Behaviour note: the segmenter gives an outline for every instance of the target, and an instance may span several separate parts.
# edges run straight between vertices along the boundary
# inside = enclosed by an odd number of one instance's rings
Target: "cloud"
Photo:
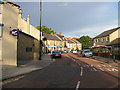
[[[117,22],[118,24],[118,20],[115,20],[110,23],[111,24],[105,25],[95,26],[91,27],[93,26],[90,27],[86,27],[81,29],[81,28],[76,30],[72,30],[72,32],[69,32],[63,34],[67,37],[80,37],[84,35],[86,36],[87,35],[91,37],[94,37],[103,32],[110,29],[118,27]]]
[[[65,7],[69,6],[68,5],[68,3],[61,3],[63,4],[58,4],[58,6]]]

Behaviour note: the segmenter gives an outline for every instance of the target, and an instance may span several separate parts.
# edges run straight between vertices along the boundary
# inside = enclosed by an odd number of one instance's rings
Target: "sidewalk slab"
[[[3,80],[13,77],[24,74],[37,70],[43,69],[44,68],[50,64],[52,63],[52,61],[50,55],[46,54],[44,56],[43,54],[41,60],[34,60],[24,65],[22,65],[19,67],[8,69],[2,71],[2,78],[0,78],[0,80]]]

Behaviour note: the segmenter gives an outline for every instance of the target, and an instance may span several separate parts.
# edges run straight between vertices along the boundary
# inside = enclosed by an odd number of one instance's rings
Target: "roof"
[[[63,37],[63,35],[55,34],[63,40],[64,35]]]
[[[6,2],[8,3],[20,8],[21,7],[17,4],[13,2],[9,1]]]
[[[108,35],[119,29],[120,27],[116,27],[118,28],[114,28],[110,30],[105,31],[94,38],[94,39],[97,38],[108,36],[110,36]]]
[[[120,46],[120,38],[116,38],[116,39],[106,45],[115,45],[119,44]]]
[[[43,32],[43,36],[47,38],[47,40],[53,40],[62,41],[60,39],[53,35],[44,33]]]
[[[65,40],[69,43],[75,43],[71,40]]]
[[[19,31],[19,32],[28,36],[32,38],[37,39],[32,36],[22,31]]]

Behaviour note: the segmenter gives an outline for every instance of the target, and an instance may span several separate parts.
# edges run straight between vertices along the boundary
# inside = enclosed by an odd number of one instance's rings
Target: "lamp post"
[[[41,55],[42,51],[42,46],[41,33],[41,16],[42,4],[41,0],[40,1],[40,47],[39,56],[39,60],[41,60],[41,56],[43,55]]]

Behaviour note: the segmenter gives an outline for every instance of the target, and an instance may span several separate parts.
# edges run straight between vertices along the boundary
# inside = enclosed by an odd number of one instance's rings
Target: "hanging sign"
[[[10,34],[14,36],[18,36],[19,34],[19,29],[12,29],[14,30],[10,31]]]

